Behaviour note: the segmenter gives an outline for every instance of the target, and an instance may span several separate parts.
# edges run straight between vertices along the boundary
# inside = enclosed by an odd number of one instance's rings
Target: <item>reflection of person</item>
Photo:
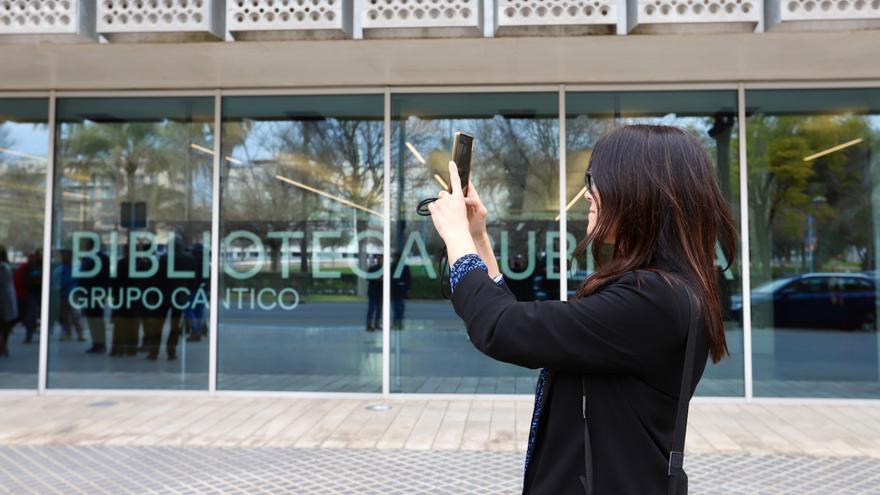
[[[23,343],[28,344],[32,343],[34,335],[37,331],[37,323],[40,312],[42,280],[42,253],[38,250],[28,255],[26,262],[17,268],[14,274],[15,284],[20,306],[19,310],[21,321],[25,328],[26,334]]]
[[[141,319],[143,328],[143,347],[147,353],[146,360],[157,360],[164,327],[167,317],[169,300],[171,296],[167,274],[168,266],[167,252],[159,256],[154,255],[150,258],[138,258],[139,263],[151,259],[157,262],[158,268],[155,274],[149,278],[139,281],[143,292],[139,315]],[[146,294],[147,289],[158,289],[161,299],[160,303],[156,304],[152,299],[148,300]],[[174,360],[173,351],[169,349],[169,358]]]
[[[72,339],[72,329],[75,329],[78,341],[86,341],[82,320],[82,316],[79,310],[71,304],[69,297],[76,285],[72,275],[72,253],[70,249],[64,248],[59,251],[61,263],[52,271],[53,281],[51,285],[54,294],[57,298],[57,307],[56,320],[61,326],[62,334],[59,340],[68,341]]]
[[[206,295],[208,294],[208,280],[204,275],[203,270],[206,253],[201,243],[195,242],[190,248],[190,252],[194,259],[196,276],[193,282],[195,288],[192,293],[184,311],[185,324],[188,332],[187,342],[197,342],[208,335],[208,329],[205,317],[206,307],[206,303],[198,300],[198,292],[201,291]]]
[[[8,259],[8,255],[5,246],[0,245],[0,356],[4,357],[8,356],[8,339],[14,325],[19,316],[17,298],[13,278],[14,273]]]
[[[492,283],[498,269],[485,231],[487,212],[472,183],[465,198],[454,162],[449,164],[453,193],[440,192],[439,200],[429,205],[434,226],[444,240],[452,265],[452,306],[465,323],[472,344],[492,358],[530,368],[540,368],[533,419],[527,447],[523,493],[686,493],[687,477],[682,467],[686,412],[678,417],[679,397],[686,406],[703,372],[708,355],[717,363],[727,352],[716,277],[715,247],[718,242],[730,264],[736,249],[736,227],[729,209],[719,190],[710,158],[697,138],[674,126],[623,126],[601,137],[594,146],[585,178],[587,190],[584,196],[590,204],[586,237],[579,247],[591,245],[598,269],[581,283],[573,300],[518,302],[511,291]],[[611,256],[600,256],[603,243],[612,246]],[[685,345],[692,351],[686,361]]]
[[[392,269],[400,273],[396,275],[392,272],[391,294],[392,324],[392,329],[402,330],[405,306],[405,301],[412,284],[412,280],[411,271],[409,267],[401,257],[399,252],[395,252],[392,257]],[[402,266],[398,267],[402,262]]]
[[[137,354],[138,342],[141,323],[142,308],[141,300],[127,297],[129,287],[139,287],[141,279],[133,278],[129,270],[129,258],[127,254],[118,259],[115,279],[111,280],[112,294],[120,299],[112,312],[113,329],[110,356],[133,356]],[[147,270],[149,261],[139,257],[136,262],[136,269],[141,270]],[[142,247],[137,245],[135,249],[139,249]]]
[[[93,251],[97,247],[97,252],[92,255],[84,257],[79,266],[82,273],[90,273],[95,270],[97,264],[99,264],[97,272],[89,277],[79,277],[77,281],[78,285],[86,289],[88,294],[92,294],[94,289],[106,294],[110,281],[110,258],[101,250],[101,246],[95,246],[92,238],[84,238],[83,243],[83,251],[88,252]],[[106,350],[106,328],[103,304],[95,304],[87,303],[82,312],[91,337],[92,345],[85,353],[103,354]]]
[[[187,289],[187,294],[194,294],[196,289],[195,276],[201,267],[196,265],[196,260],[194,256],[185,250],[184,241],[180,234],[174,233],[173,251],[162,255],[159,261],[160,271],[164,271],[154,285],[159,285],[163,294],[163,303],[155,318],[162,322],[155,328],[149,348],[148,359],[156,359],[161,341],[161,335],[167,313],[170,309],[170,328],[166,346],[166,352],[169,360],[175,360],[177,356],[177,348],[181,332],[181,326],[184,322],[183,311],[179,306],[172,304],[174,296],[174,291],[182,287]],[[171,278],[166,275],[170,261],[169,256],[173,252],[175,271],[186,273],[178,278]]]
[[[375,261],[368,269],[368,273],[374,274],[379,273],[379,277],[373,278],[368,281],[368,290],[367,331],[371,331],[381,329],[382,303],[382,292],[383,282],[381,274],[383,263],[383,255],[378,255]]]

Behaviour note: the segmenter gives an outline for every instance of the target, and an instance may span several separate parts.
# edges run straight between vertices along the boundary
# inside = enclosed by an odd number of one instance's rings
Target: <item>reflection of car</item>
[[[772,315],[772,326],[777,327],[826,328],[853,330],[868,328],[875,331],[876,309],[875,302],[876,296],[874,278],[861,273],[810,273],[775,280],[753,289],[751,294],[752,312]],[[741,319],[742,305],[742,297],[737,295],[732,297],[731,313],[734,319]]]

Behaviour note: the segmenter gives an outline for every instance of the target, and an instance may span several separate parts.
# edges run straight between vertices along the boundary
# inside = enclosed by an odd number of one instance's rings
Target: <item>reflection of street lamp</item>
[[[805,247],[807,258],[808,272],[812,273],[815,271],[814,262],[814,252],[816,248],[817,240],[815,235],[814,222],[814,218],[809,208],[807,211],[807,231],[805,241]],[[812,206],[824,203],[826,200],[824,196],[815,196],[811,201]]]

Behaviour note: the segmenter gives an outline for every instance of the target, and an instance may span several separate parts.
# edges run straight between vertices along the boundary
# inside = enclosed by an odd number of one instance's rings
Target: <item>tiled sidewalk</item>
[[[175,396],[0,395],[0,493],[163,493],[512,493],[518,491],[532,405],[530,398],[511,400],[331,399]],[[691,411],[687,447],[692,493],[824,493],[880,494],[880,405],[797,405],[694,402]],[[370,410],[377,404],[391,405],[389,410]]]
[[[533,404],[530,398],[511,400],[481,400],[357,399],[262,398],[223,396],[164,396],[0,395],[0,445],[117,445],[247,447],[300,447],[508,451],[523,453]],[[847,457],[880,458],[880,405],[796,405],[693,402],[691,408],[686,451],[696,453],[780,454]],[[390,410],[371,411],[368,406],[390,404]]]

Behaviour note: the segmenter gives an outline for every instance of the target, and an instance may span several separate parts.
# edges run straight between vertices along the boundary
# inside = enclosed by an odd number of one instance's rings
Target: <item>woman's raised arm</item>
[[[526,367],[639,374],[663,363],[664,354],[680,348],[685,336],[683,321],[684,315],[675,291],[656,273],[646,272],[637,281],[634,273],[629,273],[592,295],[568,302],[558,301],[517,302],[511,293],[495,285],[484,270],[471,270],[458,283],[452,297],[453,308],[465,322],[472,343],[482,352],[495,359]]]

